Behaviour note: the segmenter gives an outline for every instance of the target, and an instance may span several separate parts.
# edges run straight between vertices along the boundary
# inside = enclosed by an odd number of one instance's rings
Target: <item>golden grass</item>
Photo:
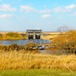
[[[48,69],[66,69],[70,70],[68,69],[75,70],[76,70],[76,56],[74,55],[59,55],[61,56],[55,55],[50,55],[38,54],[34,54],[27,52],[29,53],[21,52],[14,51],[12,52],[0,52],[0,70],[11,69],[9,70],[14,69],[45,69],[43,68]]]

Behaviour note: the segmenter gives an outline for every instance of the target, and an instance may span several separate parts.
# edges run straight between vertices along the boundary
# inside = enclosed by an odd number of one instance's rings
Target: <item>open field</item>
[[[15,51],[10,51],[12,52],[1,52],[0,55],[0,70],[10,70],[15,69],[13,70],[26,69],[56,69],[69,70],[69,69],[73,71],[76,71],[76,56],[74,55],[54,55],[48,54],[50,55],[40,54],[33,54],[29,52],[27,53],[23,51],[17,51],[19,52]]]
[[[55,70],[53,69],[51,70],[51,69],[40,69],[38,70],[38,69],[30,69],[30,70],[6,70],[5,72],[4,71],[0,71],[0,76],[75,76],[76,75],[76,72],[64,71],[64,70]],[[4,72],[4,73],[3,73]]]

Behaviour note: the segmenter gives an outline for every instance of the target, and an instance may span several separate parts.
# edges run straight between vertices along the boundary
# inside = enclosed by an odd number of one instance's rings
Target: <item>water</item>
[[[7,45],[15,44],[22,45],[27,44],[29,42],[39,43],[40,45],[40,43],[43,44],[47,43],[51,43],[51,41],[49,40],[0,40],[0,44]],[[56,53],[51,50],[40,50],[38,51],[42,54],[53,54]]]
[[[45,43],[50,43],[50,40],[0,40],[0,44],[7,45],[15,44],[22,45],[27,44],[29,42],[40,43],[44,44]]]

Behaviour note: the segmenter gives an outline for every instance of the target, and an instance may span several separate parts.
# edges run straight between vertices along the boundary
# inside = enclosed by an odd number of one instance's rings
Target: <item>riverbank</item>
[[[27,69],[56,69],[69,70],[70,69],[72,71],[76,71],[76,56],[74,55],[54,55],[48,54],[50,55],[46,54],[33,53],[35,54],[31,53],[33,52],[29,53],[31,52],[26,53],[25,51],[13,51],[9,52],[0,52],[0,70],[12,70]]]
[[[26,34],[24,34],[24,35],[17,32],[7,32],[5,33],[0,33],[0,40],[15,40],[26,39]]]

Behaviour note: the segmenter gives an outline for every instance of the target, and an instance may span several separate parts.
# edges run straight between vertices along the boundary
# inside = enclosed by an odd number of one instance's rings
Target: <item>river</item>
[[[23,45],[28,43],[29,42],[33,42],[38,44],[42,44],[51,43],[51,41],[49,40],[0,40],[0,44],[7,45],[15,44],[19,45]],[[52,54],[56,53],[56,52],[49,50],[40,50],[38,51],[42,54]]]
[[[49,40],[43,40],[39,39],[41,40],[0,40],[0,44],[7,45],[15,44],[22,45],[27,44],[29,42],[33,42],[38,44],[42,43],[43,44],[52,42]]]

